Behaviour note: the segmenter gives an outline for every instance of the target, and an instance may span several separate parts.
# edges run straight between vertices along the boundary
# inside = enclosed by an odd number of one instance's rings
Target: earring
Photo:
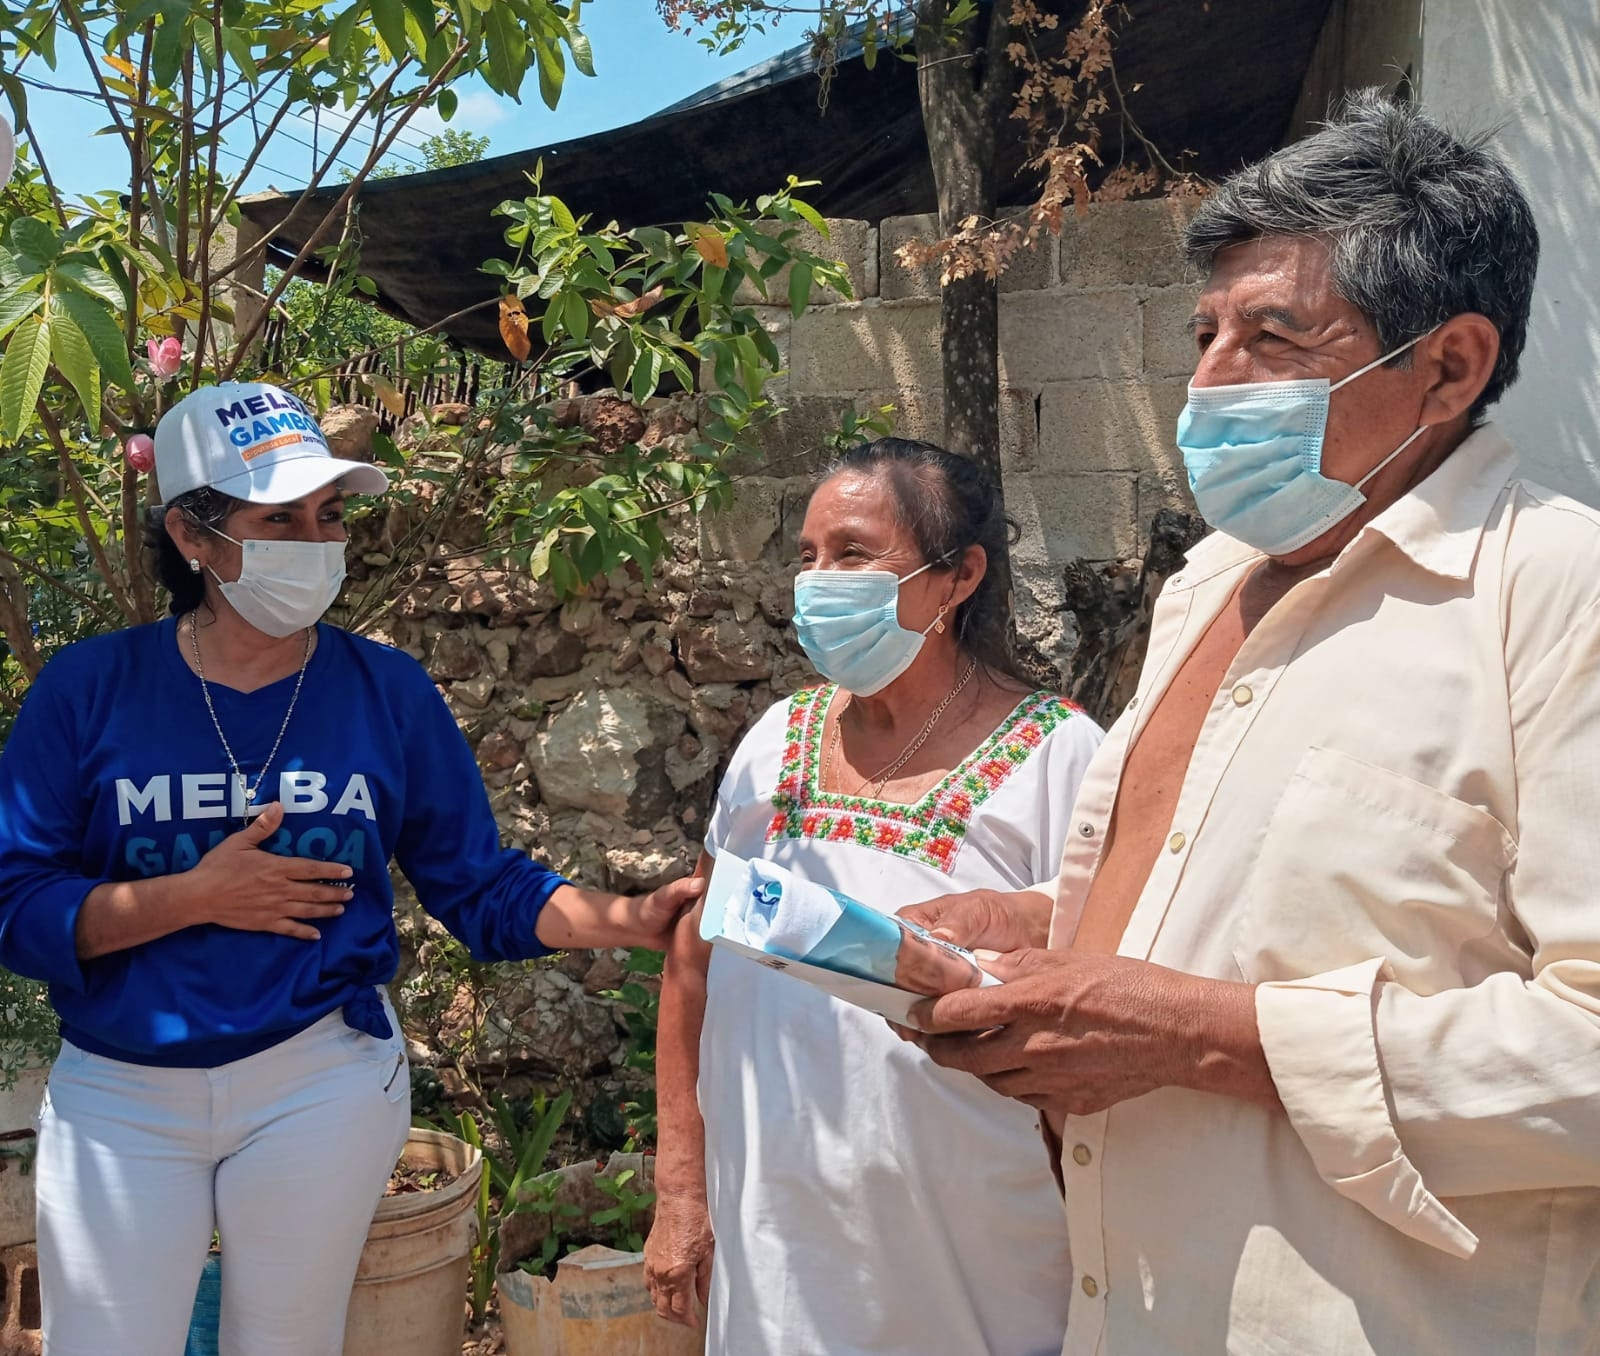
[[[936,634],[943,634],[946,629],[943,619],[948,609],[948,605],[940,605],[933,627]]]
[[[188,563],[190,571],[197,575],[201,573],[201,564],[197,558],[191,558]]]

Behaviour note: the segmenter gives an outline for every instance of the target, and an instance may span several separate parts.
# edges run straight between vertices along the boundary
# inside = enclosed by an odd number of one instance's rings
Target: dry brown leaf
[[[729,259],[726,240],[716,228],[708,225],[695,227],[692,237],[692,242],[695,249],[706,262],[722,269],[728,268]]]
[[[641,314],[659,304],[664,294],[662,285],[656,285],[641,296],[622,303],[617,303],[601,299],[590,299],[588,304],[593,314],[600,318],[613,317],[626,320]]]
[[[520,299],[510,295],[502,295],[499,300],[499,331],[506,348],[517,362],[527,361],[531,351],[531,343],[528,330],[528,317]]]
[[[406,416],[406,399],[387,378],[377,374],[370,374],[368,380],[376,397],[392,415],[398,419]]]

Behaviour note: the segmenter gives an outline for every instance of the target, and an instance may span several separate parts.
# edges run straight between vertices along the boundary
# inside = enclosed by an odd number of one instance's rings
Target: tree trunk
[[[946,26],[950,0],[919,0],[917,38],[919,97],[938,198],[940,236],[952,236],[969,216],[991,221],[998,208],[996,146],[1011,86],[1011,65],[1004,51],[1012,38],[1011,0],[998,0],[963,25],[954,42],[949,41]],[[1004,492],[999,443],[998,290],[996,282],[980,273],[947,283],[941,290],[944,433],[947,448],[980,462]],[[1009,606],[1012,592],[1009,555],[988,564],[997,573]]]

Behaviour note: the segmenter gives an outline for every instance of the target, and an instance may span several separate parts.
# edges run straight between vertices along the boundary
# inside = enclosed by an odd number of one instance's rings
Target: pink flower
[[[147,355],[151,369],[156,376],[164,380],[174,377],[179,373],[183,356],[180,342],[175,336],[158,340],[153,338],[147,341]]]
[[[154,441],[148,434],[137,433],[130,436],[124,445],[124,452],[129,465],[136,471],[142,473],[149,473],[154,468]]]

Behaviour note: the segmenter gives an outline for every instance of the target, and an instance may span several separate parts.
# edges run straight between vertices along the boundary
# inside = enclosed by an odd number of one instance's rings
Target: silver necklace
[[[297,703],[312,650],[313,628],[307,628],[304,654],[290,702],[274,743],[264,762],[253,786],[249,785],[241,770],[216,713],[203,668],[194,613],[188,614],[191,647],[197,673],[201,682],[205,705],[230,767],[232,775],[232,786],[243,792],[245,818],[247,822],[264,807],[257,807],[254,802],[280,746]]]
[[[893,762],[874,776],[869,777],[858,786],[854,795],[858,796],[870,785],[876,782],[875,795],[881,796],[884,788],[893,777],[925,743],[944,712],[965,687],[975,672],[976,662],[975,657],[969,663],[964,673],[933,711],[919,732]],[[822,771],[822,779],[825,784],[837,759],[844,712],[843,708],[835,720]]]

